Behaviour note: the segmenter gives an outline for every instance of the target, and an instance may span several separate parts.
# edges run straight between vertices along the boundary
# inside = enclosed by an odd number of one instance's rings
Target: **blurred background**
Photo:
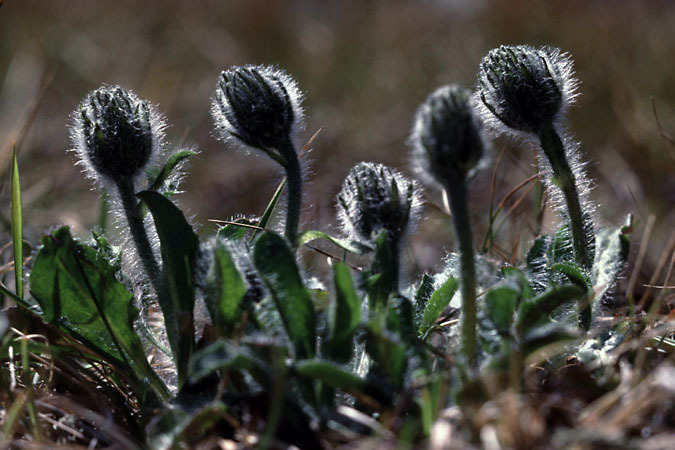
[[[322,128],[306,158],[310,171],[307,176],[305,226],[338,233],[333,200],[349,168],[361,160],[383,162],[411,175],[407,140],[416,108],[434,88],[447,83],[474,86],[479,62],[490,49],[501,44],[552,45],[569,53],[574,60],[581,96],[569,113],[569,130],[578,138],[594,186],[591,197],[599,206],[599,223],[619,225],[627,213],[634,212],[636,227],[632,248],[635,253],[647,218],[653,213],[656,221],[645,268],[654,267],[674,229],[675,188],[675,1],[525,0],[367,0],[301,1],[263,0],[222,1],[154,0],[139,1],[5,0],[0,8],[0,157],[3,234],[1,245],[9,241],[9,165],[13,143],[18,144],[27,238],[34,242],[52,225],[68,224],[83,238],[98,220],[99,196],[73,165],[69,135],[70,114],[89,91],[103,84],[119,84],[156,104],[167,120],[167,141],[172,148],[199,149],[178,201],[205,235],[216,228],[208,219],[226,219],[238,213],[260,215],[282,175],[267,159],[248,155],[215,140],[209,106],[220,71],[239,64],[274,64],[294,75],[306,95],[307,139]],[[408,254],[420,270],[429,267],[453,247],[451,227],[438,192],[427,190],[425,217],[411,241]],[[495,180],[494,204],[519,183],[534,173],[533,149],[497,139],[493,144],[492,161],[505,149]],[[532,192],[513,209],[496,242],[496,257],[522,252],[534,226]],[[476,242],[480,244],[487,222],[494,164],[489,164],[472,183]]]

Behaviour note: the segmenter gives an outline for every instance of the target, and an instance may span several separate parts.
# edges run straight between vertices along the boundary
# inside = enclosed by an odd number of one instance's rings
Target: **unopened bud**
[[[413,147],[413,162],[423,172],[430,175],[444,186],[456,179],[458,175],[464,175],[475,167],[483,154],[485,144],[481,131],[482,125],[474,111],[471,100],[471,92],[456,85],[448,85],[440,88],[433,92],[420,107],[417,112],[411,140]]]
[[[73,116],[75,123],[73,135],[80,158],[90,171],[117,182],[135,176],[148,164],[161,138],[161,121],[156,115],[149,104],[119,86],[104,86],[94,91],[90,92]]]
[[[365,242],[372,242],[374,237],[384,230],[388,231],[394,239],[400,238],[405,232],[412,217],[416,217],[419,206],[419,193],[414,182],[403,177],[400,173],[381,164],[362,162],[353,167],[350,171],[337,198],[338,212],[340,218],[347,233],[353,235],[357,240]]]
[[[546,127],[551,127],[575,96],[576,82],[573,76],[572,64],[569,58],[557,49],[546,47],[537,49],[531,46],[501,46],[490,51],[483,59],[480,65],[477,95],[481,102],[495,119],[513,130],[538,134]]]
[[[284,72],[269,66],[236,66],[221,73],[217,86],[211,109],[214,119],[223,139],[237,139],[247,146],[267,150],[280,148],[292,137],[296,130],[301,129],[303,125],[303,114],[300,105],[301,95],[295,81]]]

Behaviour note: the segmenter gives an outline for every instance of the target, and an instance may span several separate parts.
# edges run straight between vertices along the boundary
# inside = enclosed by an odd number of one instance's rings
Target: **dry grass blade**
[[[671,236],[658,261],[657,265],[652,276],[649,281],[648,285],[656,285],[660,277],[663,270],[675,249],[675,231]],[[652,291],[652,287],[647,287],[640,300],[638,306],[641,310],[644,308],[649,297]]]
[[[635,286],[637,282],[637,278],[645,258],[652,232],[655,221],[655,215],[651,214],[649,215],[641,240],[637,258],[636,258],[626,291],[626,296],[631,304],[633,303],[633,295]]]
[[[654,97],[651,97],[652,110],[659,134],[659,138],[660,137],[664,145],[664,147],[668,155],[671,159],[674,164],[675,162],[675,156],[673,153],[673,149],[675,149],[675,140],[664,131],[660,122],[656,108]]]

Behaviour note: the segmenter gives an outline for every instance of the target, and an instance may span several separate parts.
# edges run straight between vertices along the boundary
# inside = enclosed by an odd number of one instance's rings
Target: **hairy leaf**
[[[253,257],[256,266],[268,287],[282,319],[285,328],[294,348],[296,358],[303,359],[314,357],[316,343],[316,320],[314,306],[307,290],[303,284],[296,264],[294,254],[283,237],[275,233],[265,232],[257,239],[254,246]]]
[[[361,392],[365,389],[366,385],[365,381],[356,375],[335,364],[328,361],[318,360],[307,360],[298,362],[295,366],[295,370],[300,376],[319,381],[333,388],[342,390],[346,392]]]
[[[526,331],[544,319],[554,310],[558,307],[567,302],[577,299],[584,294],[586,290],[576,285],[561,285],[554,286],[545,292],[530,300],[522,302],[518,309],[518,316],[516,322],[516,327],[521,335]]]
[[[221,239],[216,239],[213,250],[213,260],[208,270],[204,290],[205,296],[204,300],[211,317],[213,325],[219,335],[227,336],[231,334],[235,325],[239,322],[241,316],[243,303],[247,289],[246,284],[238,269],[233,256],[225,243]]]
[[[55,325],[62,330],[82,342],[109,362],[134,374],[141,380],[148,379],[159,395],[163,398],[169,394],[149,365],[140,339],[133,326],[133,322],[139,313],[133,304],[133,295],[116,279],[115,270],[106,257],[92,248],[73,239],[67,227],[63,227],[41,239],[41,246],[36,256],[30,278],[30,291],[41,307],[44,320]]]
[[[356,290],[348,267],[343,262],[337,262],[333,268],[333,277],[335,288],[335,300],[333,309],[332,319],[330,323],[330,333],[326,347],[327,356],[337,361],[342,362],[348,361],[351,356],[353,348],[353,337],[361,319],[361,300]]]
[[[458,289],[458,283],[456,279],[451,276],[440,288],[433,292],[427,303],[423,313],[421,322],[418,329],[418,335],[423,336],[430,328],[443,311],[449,304]]]
[[[182,213],[170,200],[158,193],[150,191],[144,191],[136,195],[147,205],[154,219],[161,246],[162,266],[162,287],[157,296],[164,318],[168,338],[177,368],[179,388],[184,383],[187,377],[190,358],[194,348],[194,298],[193,272],[199,244],[199,240]]]

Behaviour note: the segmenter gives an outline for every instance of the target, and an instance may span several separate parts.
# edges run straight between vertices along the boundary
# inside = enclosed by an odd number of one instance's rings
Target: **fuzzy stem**
[[[389,231],[383,230],[376,240],[376,251],[373,263],[370,270],[372,275],[380,275],[376,284],[372,285],[368,292],[369,304],[370,311],[377,312],[386,312],[387,302],[392,293],[398,294],[399,290],[400,258],[400,246],[397,237],[392,235]]]
[[[592,237],[587,235],[587,231],[584,225],[583,211],[576,185],[576,180],[567,160],[563,142],[552,126],[544,128],[540,133],[541,146],[553,169],[554,183],[559,187],[563,194],[567,205],[569,219],[576,262],[587,272],[591,272],[593,263],[589,245]],[[579,323],[582,328],[589,329],[591,320],[591,303],[585,295],[578,303],[579,315]]]
[[[462,173],[455,177],[452,183],[447,183],[445,187],[448,194],[451,212],[453,217],[455,232],[459,247],[460,259],[460,287],[462,298],[461,322],[460,326],[461,340],[461,351],[464,356],[469,367],[474,365],[476,357],[476,328],[477,316],[476,293],[476,275],[473,242],[467,196],[466,175]]]
[[[592,267],[592,263],[588,246],[589,238],[586,234],[581,203],[576,186],[576,181],[565,154],[564,145],[555,130],[551,127],[545,127],[540,134],[541,146],[553,169],[554,183],[562,190],[567,206],[576,260],[585,270],[590,271]]]
[[[289,138],[278,149],[286,162],[285,166],[288,189],[287,208],[287,213],[285,229],[285,235],[295,249],[297,245],[297,237],[301,211],[302,201],[302,177],[301,168],[295,147]]]
[[[117,182],[117,187],[123,207],[124,211],[135,246],[144,269],[156,293],[159,293],[161,284],[160,279],[160,269],[156,260],[143,223],[143,219],[138,210],[133,180],[130,178],[126,178]]]

